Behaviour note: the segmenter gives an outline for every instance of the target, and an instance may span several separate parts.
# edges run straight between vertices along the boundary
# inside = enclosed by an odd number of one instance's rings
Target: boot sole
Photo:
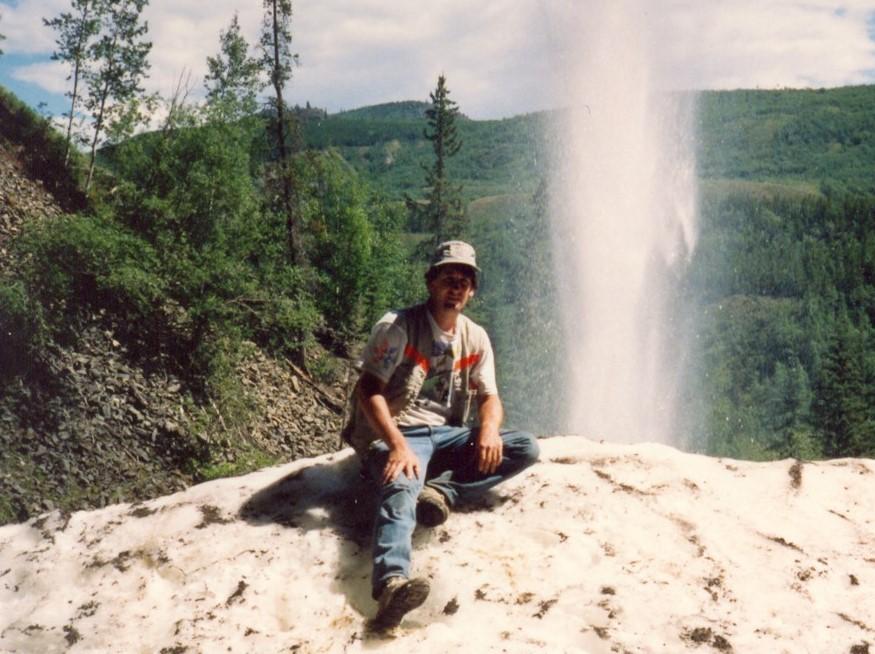
[[[447,506],[437,501],[425,498],[422,498],[417,502],[416,513],[417,522],[426,527],[432,528],[440,525],[447,521],[449,514],[449,510]]]
[[[374,618],[375,625],[379,628],[391,628],[399,625],[405,615],[410,611],[422,605],[428,596],[430,589],[428,581],[424,579],[414,579],[408,581],[395,592],[382,612]]]

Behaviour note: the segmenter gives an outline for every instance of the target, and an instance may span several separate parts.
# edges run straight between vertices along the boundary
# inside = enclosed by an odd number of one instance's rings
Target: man
[[[498,430],[504,414],[496,386],[492,347],[485,330],[461,314],[476,291],[479,271],[473,247],[459,240],[439,244],[425,277],[429,296],[426,303],[387,314],[375,325],[361,360],[362,371],[354,392],[352,414],[343,436],[354,446],[371,478],[379,485],[379,507],[374,528],[372,593],[379,605],[375,623],[381,629],[398,625],[406,613],[424,603],[430,589],[426,578],[410,578],[411,539],[417,522],[431,528],[445,521],[456,502],[474,497],[533,464],[538,458],[538,444],[529,433]],[[467,426],[473,404],[477,404],[478,426]]]

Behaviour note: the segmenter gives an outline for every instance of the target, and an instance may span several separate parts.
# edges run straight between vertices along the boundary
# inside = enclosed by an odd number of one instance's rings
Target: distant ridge
[[[417,101],[399,101],[372,105],[340,112],[332,116],[347,119],[372,120],[424,120],[425,112],[431,105],[425,102]]]

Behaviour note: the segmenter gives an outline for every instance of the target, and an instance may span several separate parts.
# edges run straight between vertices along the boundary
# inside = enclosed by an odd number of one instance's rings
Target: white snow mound
[[[433,589],[424,606],[409,614],[396,634],[375,634],[367,625],[377,607],[370,597],[369,545],[373,503],[351,451],[291,463],[242,477],[213,481],[155,501],[63,516],[54,512],[28,523],[0,528],[0,652],[98,652],[187,654],[221,652],[450,652],[641,652],[866,653],[875,641],[875,461],[855,459],[813,463],[750,463],[685,454],[665,446],[604,444],[572,436],[542,440],[542,462],[488,494],[480,505],[461,508],[442,527],[415,532],[414,574],[430,577]]]

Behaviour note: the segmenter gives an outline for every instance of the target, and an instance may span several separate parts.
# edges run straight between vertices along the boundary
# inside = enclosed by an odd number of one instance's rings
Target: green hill
[[[410,120],[419,121],[424,119],[426,110],[430,107],[430,103],[417,101],[401,101],[368,106],[351,110],[339,112],[333,116],[348,120],[380,120],[397,121]]]
[[[726,91],[701,93],[699,101],[699,139],[698,162],[700,176],[705,179],[722,178],[765,181],[820,190],[843,190],[858,193],[875,192],[875,102],[875,86],[857,86],[833,89],[761,91]]]
[[[765,182],[808,192],[830,190],[875,193],[875,107],[875,85],[831,89],[762,91],[756,90],[708,91],[698,94],[697,152],[699,175],[702,180],[728,179]],[[396,199],[417,191],[422,182],[421,165],[428,163],[431,152],[423,136],[425,103],[409,101],[370,106],[336,114],[319,121],[307,121],[302,128],[307,146],[320,148],[335,147],[363,176]],[[548,161],[544,140],[550,114],[543,112],[499,120],[465,120],[458,123],[464,146],[452,164],[452,174],[463,186],[468,199],[504,193],[532,192]]]
[[[701,92],[697,99],[697,163],[700,182],[700,239],[685,279],[687,302],[696,307],[697,344],[691,369],[687,428],[694,447],[717,454],[748,458],[875,455],[875,191],[875,85],[833,89]],[[464,143],[449,172],[464,187],[473,240],[481,245],[484,285],[471,312],[488,326],[500,355],[498,363],[510,420],[536,430],[561,431],[562,398],[554,383],[564,364],[559,341],[531,339],[530,334],[558,334],[549,269],[549,233],[544,201],[534,195],[542,178],[549,182],[549,153],[545,141],[552,116],[543,113],[495,121],[466,120],[458,126]],[[364,119],[375,114],[362,110],[360,121],[335,117],[304,128],[310,146],[336,148],[360,175],[393,199],[417,194],[432,153],[418,122]]]
[[[418,195],[423,183],[423,166],[429,165],[432,156],[431,145],[424,137],[425,119],[389,118],[378,109],[391,105],[379,105],[331,116],[321,120],[307,120],[302,125],[303,138],[308,147],[319,149],[333,147],[371,184],[383,191],[389,198],[401,200],[405,194]],[[449,174],[463,185],[463,192],[467,200],[509,192],[533,192],[545,161],[544,140],[545,114],[532,114],[501,120],[459,120],[458,128],[463,144],[462,150],[449,162]]]
[[[172,421],[157,402],[153,429],[140,432],[144,448],[171,446],[167,467],[190,474],[263,460],[260,444],[244,457],[239,450],[256,412],[240,375],[253,351],[307,365],[315,377],[331,381],[334,360],[324,347],[340,352],[361,339],[376,316],[421,294],[421,264],[408,254],[424,235],[405,233],[404,196],[420,197],[432,151],[424,133],[423,102],[388,103],[332,115],[311,107],[295,112],[304,149],[291,162],[309,266],[289,265],[285,216],[277,200],[271,138],[258,118],[231,125],[211,123],[196,112],[167,131],[139,136],[105,150],[89,207],[77,195],[75,178],[57,172],[59,144],[46,122],[19,110],[21,103],[0,93],[0,152],[82,213],[28,226],[5,243],[24,264],[0,274],[0,393],[17,430],[10,443],[26,443],[34,423],[21,406],[49,407],[59,382],[73,399],[80,396],[78,367],[60,382],[47,343],[73,344],[89,333],[87,360],[112,353],[153,379],[177,378]],[[709,91],[698,95],[698,167],[701,184],[699,243],[682,281],[686,301],[698,311],[689,401],[695,448],[741,458],[875,456],[875,130],[875,86],[811,91]],[[484,275],[470,312],[491,332],[509,423],[541,433],[568,433],[561,416],[569,401],[558,387],[565,365],[551,264],[548,202],[551,158],[548,134],[556,135],[555,113],[537,113],[500,120],[460,120],[457,124],[463,147],[448,167],[453,182],[462,185],[470,222],[468,237],[478,246]],[[75,482],[57,468],[9,448],[0,470],[59,487],[54,497],[84,497],[104,482]],[[136,390],[123,414],[84,401],[78,414],[60,406],[37,426],[55,434],[67,415],[100,422],[109,414],[132,425],[147,413]],[[0,218],[24,204],[4,190]],[[0,517],[31,513],[32,508],[0,504]],[[287,444],[307,435],[300,425],[287,429]],[[334,428],[311,423],[322,436]]]

